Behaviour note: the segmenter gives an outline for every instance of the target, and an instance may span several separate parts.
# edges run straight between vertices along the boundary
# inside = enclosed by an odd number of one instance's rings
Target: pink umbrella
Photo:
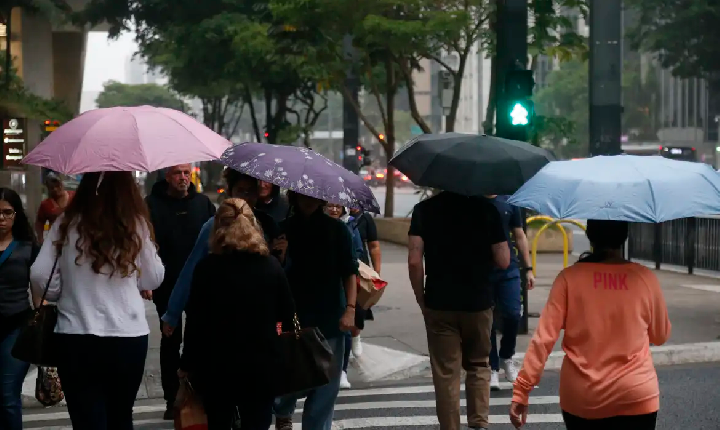
[[[174,165],[218,159],[231,144],[229,141],[189,116],[177,110],[147,106],[133,107],[118,107],[99,109],[86,112],[55,130],[23,159],[23,163],[44,167],[68,175],[102,171],[141,171],[150,172]]]

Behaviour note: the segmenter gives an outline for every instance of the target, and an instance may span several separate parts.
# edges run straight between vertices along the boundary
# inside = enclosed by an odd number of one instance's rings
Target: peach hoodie
[[[585,419],[598,419],[621,415],[637,415],[655,412],[659,410],[659,386],[648,344],[663,345],[670,335],[671,327],[664,298],[657,278],[649,269],[635,263],[613,264],[577,263],[562,271],[555,280],[538,325],[527,351],[522,368],[514,385],[513,401],[527,405],[530,391],[540,381],[547,358],[560,335],[561,328],[565,330],[562,346],[565,353],[560,375],[560,405],[562,410]]]

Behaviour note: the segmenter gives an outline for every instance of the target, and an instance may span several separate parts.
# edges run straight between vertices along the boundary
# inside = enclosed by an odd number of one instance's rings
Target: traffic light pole
[[[496,101],[496,135],[500,137],[517,140],[527,141],[526,127],[513,127],[508,114],[511,110],[509,95],[506,91],[506,77],[514,71],[527,69],[528,53],[527,47],[528,33],[528,0],[497,0],[497,38],[496,59],[498,66],[495,85]],[[518,333],[527,334],[529,330],[528,312],[529,314],[527,282],[523,273],[522,279],[522,292],[523,312]]]
[[[349,64],[347,76],[344,84],[352,97],[353,101],[343,98],[343,167],[352,172],[359,173],[360,167],[356,146],[359,144],[359,118],[352,102],[359,104],[359,92],[360,82],[355,72],[354,63],[354,48],[352,44],[352,35],[346,35],[343,42],[345,54]]]
[[[589,148],[589,156],[622,154],[621,145],[621,123],[623,110],[621,102],[622,54],[622,0],[590,0],[590,26],[589,87],[590,109],[589,127],[590,131]]]

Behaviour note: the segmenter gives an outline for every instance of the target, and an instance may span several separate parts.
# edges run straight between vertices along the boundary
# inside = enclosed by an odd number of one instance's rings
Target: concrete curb
[[[673,345],[655,346],[651,347],[652,360],[656,366],[720,362],[720,342],[707,342],[705,343],[697,343]],[[388,374],[368,382],[385,381],[394,381],[418,377],[431,377],[432,375],[428,356],[416,355],[419,359],[415,364]],[[545,370],[560,370],[565,356],[564,351],[555,351],[549,356],[545,366]],[[515,362],[521,365],[526,353],[520,353],[515,356]]]

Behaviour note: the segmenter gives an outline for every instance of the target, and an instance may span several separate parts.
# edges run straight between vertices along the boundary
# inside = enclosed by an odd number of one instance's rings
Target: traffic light
[[[371,165],[370,151],[362,146],[363,145],[358,144],[356,147],[357,154],[357,158],[360,165],[362,167]]]
[[[533,72],[530,70],[515,70],[507,73],[505,77],[504,96],[505,100],[504,109],[505,120],[508,126],[508,138],[524,141],[527,140],[529,128],[532,125],[535,114],[533,101],[531,99],[535,83],[533,77]]]
[[[60,122],[56,120],[55,121],[51,120],[45,120],[44,123],[44,131],[48,133],[49,133],[56,130],[60,126]]]

